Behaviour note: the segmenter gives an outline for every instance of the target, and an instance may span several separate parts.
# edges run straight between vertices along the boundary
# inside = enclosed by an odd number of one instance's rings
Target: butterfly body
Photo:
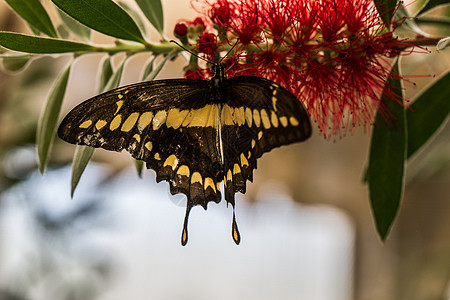
[[[249,76],[240,76],[226,79],[223,64],[213,64],[214,76],[209,80],[177,79],[159,80],[134,84],[113,90],[94,97],[75,107],[63,120],[58,130],[59,137],[70,143],[102,148],[116,151],[127,150],[134,158],[145,161],[147,166],[156,172],[158,182],[164,180],[169,182],[171,194],[182,193],[187,196],[187,208],[182,237],[182,245],[187,244],[187,227],[189,212],[193,206],[200,205],[206,209],[209,202],[220,202],[222,195],[219,184],[224,183],[225,200],[233,206],[232,237],[239,244],[240,238],[234,214],[235,192],[246,193],[246,180],[253,181],[253,171],[256,167],[258,158],[275,147],[305,140],[311,135],[311,127],[306,110],[297,98],[276,83],[259,77]]]

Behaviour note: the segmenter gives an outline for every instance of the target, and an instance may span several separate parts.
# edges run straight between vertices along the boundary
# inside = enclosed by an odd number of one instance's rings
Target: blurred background
[[[207,211],[197,206],[191,212],[189,226],[189,243],[185,248],[179,244],[185,210],[182,196],[170,196],[166,182],[156,184],[154,171],[146,170],[140,179],[129,154],[97,150],[71,200],[70,193],[71,161],[75,147],[57,140],[52,151],[50,165],[43,176],[37,171],[35,135],[37,121],[54,79],[70,59],[70,55],[49,55],[32,60],[23,72],[3,71],[0,76],[0,300],[43,299],[57,300],[100,299],[308,299],[312,300],[383,299],[450,299],[450,125],[445,125],[431,143],[408,163],[404,198],[398,217],[386,242],[381,242],[376,232],[371,214],[367,187],[361,182],[369,151],[370,133],[361,129],[335,142],[326,140],[316,132],[309,141],[273,150],[258,161],[254,183],[248,183],[248,193],[237,195],[236,215],[242,239],[237,247],[231,237],[232,210],[224,204],[210,204]],[[407,97],[412,100],[432,79],[427,75],[438,76],[449,69],[450,49],[438,52],[430,46],[431,54],[413,54],[402,58],[403,74],[412,82],[405,85]],[[98,66],[104,54],[91,54],[79,58],[73,66],[61,117],[77,104],[95,95]],[[198,16],[188,1],[164,0],[165,34],[171,38],[174,25],[181,20],[190,20]],[[30,32],[22,20],[2,1],[0,5],[0,29],[18,32]],[[121,85],[139,81],[142,65],[150,58],[150,54],[138,54],[127,61]],[[157,78],[181,78],[185,59],[180,57],[166,65]],[[102,34],[93,34],[94,43],[113,43]],[[156,42],[159,35],[147,26],[148,39]],[[449,31],[433,27],[434,35],[450,35]],[[44,1],[47,11],[54,15],[56,10],[50,2]],[[449,7],[433,13],[450,16]],[[420,0],[407,7],[412,11]],[[136,7],[133,1],[125,1],[132,7]]]

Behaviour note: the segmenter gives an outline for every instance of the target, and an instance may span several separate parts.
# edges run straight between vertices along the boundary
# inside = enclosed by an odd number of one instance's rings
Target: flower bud
[[[187,43],[187,33],[188,29],[185,23],[178,23],[175,25],[174,32],[174,36],[179,39],[182,43]]]

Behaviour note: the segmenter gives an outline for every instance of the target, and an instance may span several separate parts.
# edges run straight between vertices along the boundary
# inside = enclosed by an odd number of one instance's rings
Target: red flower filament
[[[326,137],[341,135],[359,125],[367,126],[373,124],[375,112],[379,109],[387,118],[389,113],[384,111],[380,96],[389,76],[391,68],[390,58],[401,53],[396,49],[406,46],[404,42],[398,40],[382,21],[372,0],[218,0],[212,3],[207,2],[202,11],[208,32],[202,33],[196,42],[198,52],[214,58],[222,42],[228,50],[239,39],[236,53],[229,58],[233,63],[229,73],[234,76],[247,75],[261,76],[277,82],[295,94],[305,105],[312,119],[317,122],[319,129]]]

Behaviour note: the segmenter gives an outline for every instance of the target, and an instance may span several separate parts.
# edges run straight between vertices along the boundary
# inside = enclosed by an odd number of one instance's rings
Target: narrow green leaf
[[[141,77],[143,81],[146,79],[153,70],[153,68],[154,62],[157,56],[152,56],[148,63],[146,63],[145,68],[143,70],[142,75]]]
[[[163,61],[162,61],[158,64],[156,68],[155,68],[145,77],[144,81],[149,81],[154,80],[159,73],[167,62],[170,59],[174,56],[176,52],[171,52],[164,57]]]
[[[407,156],[410,157],[420,149],[438,130],[446,121],[450,112],[450,72],[447,72],[421,93],[406,112],[408,129],[408,149]]]
[[[44,33],[53,38],[57,38],[57,34],[49,16],[39,0],[5,0],[23,19],[36,28],[40,31]]]
[[[139,177],[142,177],[142,174],[144,163],[142,160],[136,160],[135,158],[134,162],[135,160],[135,166]]]
[[[74,155],[72,164],[71,187],[71,197],[73,197],[75,190],[84,171],[92,156],[94,152],[95,148],[87,146],[77,145]]]
[[[62,40],[32,36],[10,32],[0,32],[0,44],[4,47],[12,50],[30,53],[38,53],[42,54],[49,53],[63,53],[72,52],[95,51],[96,47],[86,44]]]
[[[98,82],[98,92],[101,93],[104,91],[105,87],[113,74],[113,71],[111,63],[111,58],[108,54],[104,59],[101,65]]]
[[[137,3],[146,17],[159,33],[162,34],[163,30],[164,30],[164,22],[162,5],[160,0],[136,0]]]
[[[417,14],[417,16],[422,14],[438,6],[450,3],[450,0],[427,0],[429,1],[425,1],[424,5],[420,8]]]
[[[388,123],[378,113],[376,117],[376,124],[373,129],[369,160],[368,174],[369,192],[371,205],[377,230],[382,240],[385,240],[390,229],[397,214],[403,193],[404,181],[404,174],[406,154],[406,146],[407,140],[405,110],[403,106],[391,99],[389,95],[396,94],[403,99],[400,80],[396,80],[390,79],[383,93],[383,102],[395,118]],[[393,74],[398,73],[398,61],[392,70]]]
[[[374,0],[377,9],[380,16],[384,23],[388,23],[389,24],[392,19],[396,7],[398,2],[398,0]]]
[[[26,67],[33,56],[28,54],[26,55],[16,55],[0,56],[0,57],[4,58],[2,60],[3,68],[8,71],[13,72],[21,71],[22,70]]]
[[[95,148],[87,146],[77,146],[73,160],[72,167],[71,191],[71,195],[73,195],[81,177],[95,149]],[[107,91],[118,87],[123,71],[124,65],[128,57],[124,59],[112,75],[109,74],[111,66],[110,63],[110,58],[108,57],[102,65],[102,72],[99,77],[109,77],[108,82],[102,86],[102,83],[100,84],[99,89],[101,91]]]
[[[119,86],[125,63],[127,61],[128,57],[126,57],[120,64],[114,72],[113,74],[108,81],[103,90],[104,92],[107,91],[117,88]]]
[[[428,34],[421,29],[416,22],[416,18],[411,17],[408,13],[408,12],[404,6],[403,6],[398,9],[398,10],[394,18],[395,21],[399,21],[400,26],[396,30],[396,31],[403,30],[406,32],[413,32],[419,35],[423,36],[427,36]],[[401,33],[397,32],[397,34],[401,35]]]
[[[51,91],[46,104],[38,122],[37,133],[37,146],[39,162],[39,166],[41,173],[43,173],[46,165],[49,152],[56,130],[56,126],[62,102],[64,97],[69,76],[71,67],[71,62],[69,65],[57,79]]]
[[[59,0],[52,0],[59,8],[83,24],[95,30],[103,33],[107,35],[126,40],[130,40],[146,44],[146,43],[138,27],[131,17],[114,2],[110,0],[79,0],[75,1]]]
[[[145,35],[146,33],[145,25],[138,11],[133,8],[132,8],[126,3],[122,1],[118,1],[117,4],[126,12],[131,16],[142,33]]]
[[[91,31],[91,29],[82,24],[71,17],[65,13],[65,12],[58,8],[57,10],[65,27],[68,29],[77,36],[81,38],[82,40],[86,41],[90,41]]]
[[[56,29],[58,34],[61,39],[69,39],[70,35],[70,34],[68,30],[63,24],[59,24]]]

